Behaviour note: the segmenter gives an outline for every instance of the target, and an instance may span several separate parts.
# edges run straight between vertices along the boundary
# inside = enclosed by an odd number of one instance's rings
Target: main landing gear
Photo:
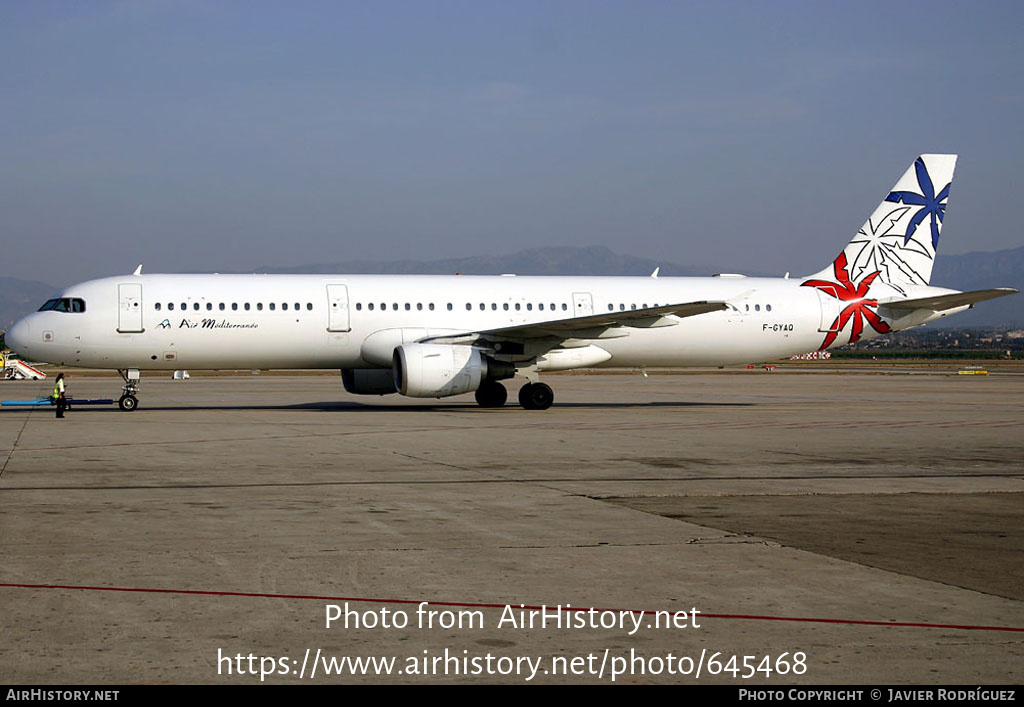
[[[551,387],[544,383],[538,382],[530,382],[523,386],[519,392],[519,399],[520,403],[524,409],[533,410],[543,410],[547,409],[552,405],[554,396]]]
[[[125,383],[122,390],[122,395],[118,402],[119,408],[123,411],[134,411],[138,405],[137,393],[139,388],[140,374],[139,369],[129,369],[125,370],[117,369]]]
[[[523,408],[529,410],[546,410],[552,405],[554,396],[551,387],[544,383],[536,382],[532,383],[528,382],[520,389],[518,399]],[[497,408],[502,407],[506,404],[508,393],[505,387],[501,383],[492,380],[483,382],[475,393],[477,403],[483,408]]]
[[[481,407],[488,408],[495,408],[504,406],[507,400],[508,393],[505,387],[497,381],[490,380],[482,382],[475,394],[476,400]]]

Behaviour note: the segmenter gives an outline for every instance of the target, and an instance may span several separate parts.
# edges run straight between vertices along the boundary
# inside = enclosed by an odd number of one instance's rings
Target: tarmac
[[[613,683],[641,683],[757,685],[1020,684],[1024,646],[1024,374],[956,376],[947,371],[780,369],[708,371],[695,375],[563,375],[544,378],[556,391],[554,408],[528,412],[511,403],[503,409],[481,409],[467,396],[435,401],[349,396],[337,375],[213,376],[173,382],[168,374],[144,374],[138,411],[74,406],[63,421],[49,408],[0,408],[0,677],[10,684]],[[117,398],[119,378],[71,375],[67,387],[74,398]],[[32,399],[53,387],[46,381],[0,382],[0,399]],[[351,668],[344,658],[394,658],[391,674]],[[546,626],[519,624],[543,605],[550,611]],[[352,613],[327,625],[330,605]],[[557,606],[602,611],[552,614]]]

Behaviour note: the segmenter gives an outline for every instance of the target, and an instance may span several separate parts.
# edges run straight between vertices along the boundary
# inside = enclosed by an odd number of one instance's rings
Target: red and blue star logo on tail
[[[881,272],[876,271],[866,276],[856,285],[851,281],[847,268],[847,260],[845,252],[839,255],[833,264],[836,282],[814,279],[802,282],[800,286],[808,286],[816,288],[842,302],[850,302],[841,311],[833,323],[819,350],[825,350],[832,344],[852,319],[852,325],[849,343],[853,343],[859,340],[864,328],[865,320],[877,333],[890,333],[891,329],[872,308],[877,308],[878,300],[866,298],[871,285]]]

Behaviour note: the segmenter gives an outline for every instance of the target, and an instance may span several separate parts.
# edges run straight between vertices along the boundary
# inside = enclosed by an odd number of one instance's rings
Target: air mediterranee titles
[[[254,322],[242,323],[236,323],[223,319],[219,321],[209,318],[205,318],[198,322],[188,319],[182,319],[177,328],[194,329],[254,329],[259,327],[259,324]],[[166,329],[173,328],[169,319],[165,318],[158,325],[159,328]]]

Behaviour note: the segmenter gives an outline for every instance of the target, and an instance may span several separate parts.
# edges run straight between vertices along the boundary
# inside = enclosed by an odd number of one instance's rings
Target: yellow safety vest
[[[64,393],[64,383],[63,379],[60,379],[55,382],[55,384],[52,397],[56,399],[59,398],[62,393]]]

